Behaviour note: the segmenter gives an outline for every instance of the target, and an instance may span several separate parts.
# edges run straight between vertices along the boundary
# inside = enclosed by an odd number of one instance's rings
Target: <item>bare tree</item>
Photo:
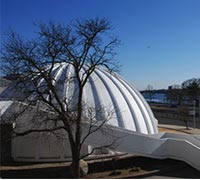
[[[9,33],[3,47],[1,54],[1,59],[3,63],[4,72],[8,74],[14,74],[17,78],[16,82],[13,86],[17,92],[20,88],[20,93],[14,93],[18,100],[26,103],[22,111],[21,107],[18,116],[22,116],[24,112],[34,107],[42,113],[34,115],[44,118],[31,118],[31,122],[37,122],[36,126],[34,125],[27,130],[20,132],[15,131],[15,135],[25,135],[34,132],[56,132],[60,130],[67,132],[72,154],[72,163],[73,177],[80,178],[79,165],[79,160],[82,158],[80,154],[81,148],[86,139],[95,132],[101,129],[110,118],[113,113],[107,114],[107,117],[103,117],[99,124],[95,124],[95,116],[93,107],[88,107],[83,101],[83,90],[89,78],[98,66],[105,66],[110,72],[115,71],[118,67],[117,63],[114,58],[116,54],[115,49],[119,44],[119,40],[115,37],[111,37],[111,24],[105,19],[97,19],[79,19],[67,26],[51,22],[47,24],[37,24],[38,29],[37,36],[32,40],[26,40],[13,32]],[[55,80],[52,74],[53,70],[57,63],[68,63],[73,67],[75,71],[74,75],[65,80],[69,82],[74,78],[78,86],[77,91],[78,95],[72,109],[72,98],[60,98],[59,91],[55,85]],[[83,131],[82,122],[87,119],[90,124],[87,133],[83,135]],[[103,111],[105,107],[100,107],[98,111]],[[45,83],[38,83],[42,78]],[[86,109],[87,113],[83,113],[83,109]],[[41,107],[46,110],[41,111]],[[38,123],[41,123],[39,127]]]
[[[149,84],[146,89],[146,93],[149,99],[149,102],[152,102],[152,98],[154,94],[154,90],[153,86]]]
[[[175,105],[181,105],[181,103],[183,99],[183,90],[182,90],[180,85],[174,84],[176,85],[172,85],[168,87],[167,94],[167,98],[170,102],[171,105],[175,103],[177,104]]]
[[[198,98],[200,95],[200,78],[194,78],[187,80],[182,83],[182,87],[185,92],[186,96],[188,96],[191,100],[198,99]]]
[[[186,129],[189,129],[188,123],[189,115],[189,111],[188,107],[180,106],[177,108],[177,114],[180,120],[182,120],[185,124]]]

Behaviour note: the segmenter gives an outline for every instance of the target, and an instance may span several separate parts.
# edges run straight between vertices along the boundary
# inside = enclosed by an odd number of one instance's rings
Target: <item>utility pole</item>
[[[196,125],[195,118],[196,112],[196,108],[195,103],[196,105],[196,100],[193,100],[193,118],[194,128],[195,130]]]
[[[198,108],[199,106],[199,114],[198,112],[199,118],[199,123],[200,121],[200,95],[198,99],[199,104]]]

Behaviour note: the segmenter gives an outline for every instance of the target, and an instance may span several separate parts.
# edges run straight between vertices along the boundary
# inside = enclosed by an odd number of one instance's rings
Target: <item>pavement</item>
[[[184,133],[189,134],[200,135],[200,128],[195,128],[189,127],[189,129],[185,129],[187,128],[185,126],[177,125],[172,125],[162,124],[158,124],[159,129],[160,128],[163,128],[171,130],[175,130],[175,131]]]

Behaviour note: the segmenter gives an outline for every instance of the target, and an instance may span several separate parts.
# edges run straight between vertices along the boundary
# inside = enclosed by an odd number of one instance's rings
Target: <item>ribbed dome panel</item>
[[[106,118],[108,113],[112,111],[112,117],[107,123],[117,127],[122,128],[128,129],[140,133],[149,134],[153,134],[158,132],[157,125],[157,121],[154,116],[149,106],[140,93],[129,83],[116,73],[110,73],[104,69],[100,68],[96,68],[94,72],[90,76],[84,88],[83,93],[83,115],[87,115],[87,107],[95,108],[95,116],[97,121],[101,120],[105,117]],[[78,86],[77,79],[73,77],[75,77],[75,71],[73,65],[66,63],[58,63],[53,67],[51,75],[58,95],[63,102],[65,101],[70,102],[70,106],[71,108],[75,107],[77,100],[79,91]],[[38,79],[38,87],[46,89],[45,84],[46,83],[44,79]],[[84,73],[87,66],[84,66],[81,71],[82,76],[84,76]],[[6,95],[11,94],[9,90],[3,94]],[[47,94],[44,98],[51,98]],[[99,109],[103,106],[103,111]],[[33,99],[35,94],[32,94]]]
[[[141,133],[148,134],[157,133],[157,125],[156,120],[153,115],[148,105],[144,99],[136,89],[117,74],[111,74],[105,70],[98,67],[92,74],[89,78],[84,88],[83,95],[83,100],[86,107],[92,107],[97,110],[96,115],[96,119],[98,120],[105,116],[106,118],[106,112],[102,112],[98,114],[99,107],[103,107],[107,111],[113,112],[113,116],[108,123],[114,126],[131,130]],[[61,64],[56,64],[52,72],[52,76],[54,77],[55,81],[55,85],[59,94],[61,98],[65,99],[69,99],[72,104],[77,101],[78,89],[76,79],[70,77],[74,77],[74,69],[72,65],[64,63]],[[88,67],[85,66],[82,70],[82,75],[84,75],[84,69]],[[42,80],[39,82],[42,83]]]

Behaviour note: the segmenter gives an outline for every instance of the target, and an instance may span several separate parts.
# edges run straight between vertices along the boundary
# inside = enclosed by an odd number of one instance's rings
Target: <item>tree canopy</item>
[[[115,58],[116,52],[116,48],[120,42],[116,37],[112,35],[112,28],[108,20],[104,18],[97,18],[93,19],[79,19],[67,25],[52,22],[46,23],[40,23],[36,24],[37,30],[35,38],[30,40],[25,39],[17,33],[13,32],[8,33],[7,40],[3,43],[3,47],[1,53],[1,60],[3,63],[3,70],[5,74],[13,76],[17,78],[13,89],[18,89],[26,95],[22,100],[25,100],[27,104],[37,106],[38,102],[42,102],[43,107],[54,114],[53,118],[46,119],[46,121],[54,122],[54,128],[50,129],[45,128],[38,131],[42,131],[47,132],[62,129],[66,131],[70,144],[73,162],[72,163],[73,175],[77,178],[80,176],[79,167],[80,154],[81,148],[86,138],[99,129],[109,120],[109,116],[101,121],[100,125],[95,127],[92,125],[94,118],[92,117],[86,117],[91,120],[92,120],[88,132],[85,137],[82,137],[82,128],[81,124],[83,120],[83,89],[90,76],[98,66],[103,66],[109,70],[109,72],[116,71],[119,66]],[[76,79],[78,90],[78,97],[75,106],[77,108],[69,108],[69,101],[66,99],[61,99],[59,95],[59,89],[56,89],[55,85],[55,81],[52,73],[54,68],[59,63],[68,63],[73,66],[75,72],[72,78]],[[36,129],[31,129],[17,134],[25,135],[38,130]],[[41,78],[45,81],[45,85],[42,83],[38,83]],[[87,111],[91,111],[93,107],[89,107]],[[24,113],[27,108],[19,113]],[[71,79],[65,79],[70,83]],[[95,113],[88,113],[88,115],[92,115]],[[34,98],[29,97],[34,94]],[[84,66],[84,74],[82,70]]]

